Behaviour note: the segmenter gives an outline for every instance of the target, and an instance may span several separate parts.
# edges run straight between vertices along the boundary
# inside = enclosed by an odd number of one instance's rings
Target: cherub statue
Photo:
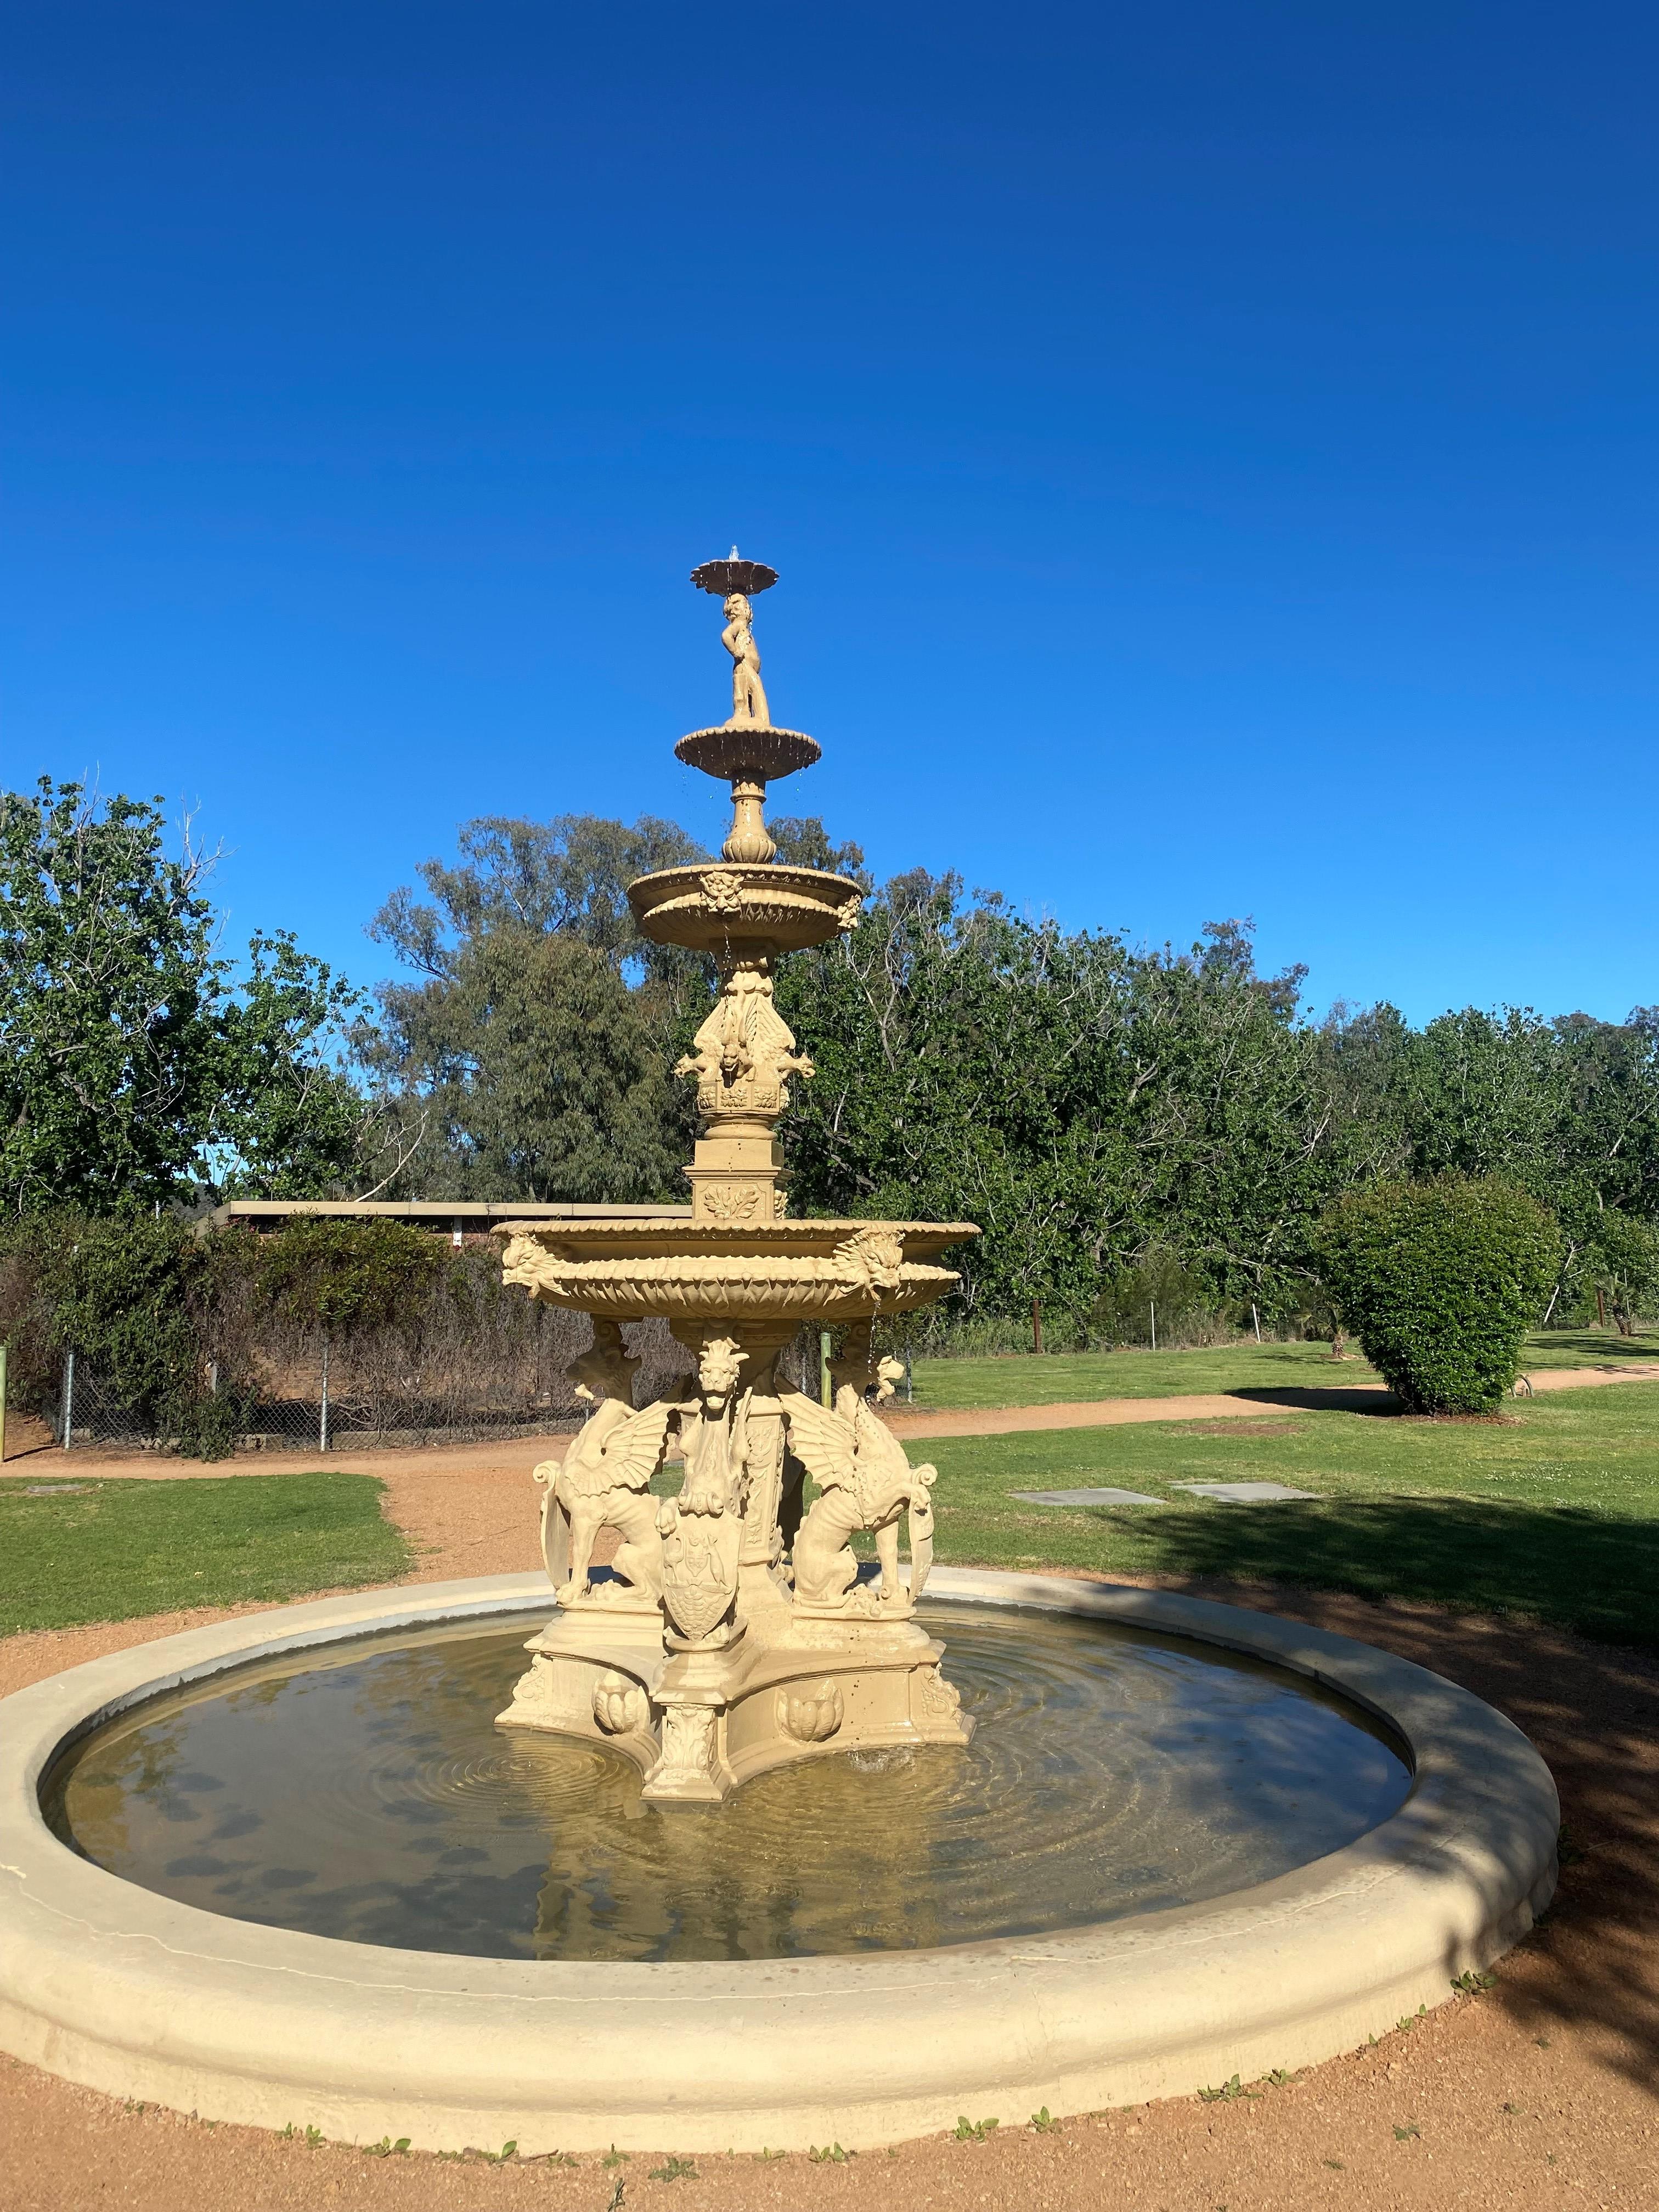
[[[594,1346],[568,1368],[578,1398],[598,1407],[571,1443],[562,1462],[547,1462],[534,1471],[543,1491],[542,1536],[544,1556],[562,1606],[598,1595],[588,1577],[594,1543],[601,1528],[615,1527],[622,1539],[612,1565],[639,1599],[659,1604],[663,1585],[662,1546],[649,1486],[663,1458],[668,1427],[676,1408],[660,1401],[636,1413],[631,1407],[632,1376],[639,1360],[624,1352],[619,1324],[601,1319],[594,1322]]]
[[[744,594],[733,591],[724,600],[723,611],[727,619],[721,640],[733,660],[733,712],[726,727],[750,726],[770,727],[769,710],[760,676],[761,659],[752,635],[750,603]]]
[[[833,1413],[798,1392],[780,1392],[790,1449],[820,1486],[820,1492],[801,1524],[793,1545],[796,1599],[817,1606],[836,1606],[848,1600],[857,1576],[857,1562],[847,1540],[859,1529],[873,1531],[881,1571],[878,1601],[891,1605],[905,1595],[898,1577],[898,1521],[908,1510],[911,1601],[921,1596],[932,1564],[933,1524],[931,1494],[937,1472],[931,1464],[911,1468],[899,1443],[852,1385],[842,1386]]]

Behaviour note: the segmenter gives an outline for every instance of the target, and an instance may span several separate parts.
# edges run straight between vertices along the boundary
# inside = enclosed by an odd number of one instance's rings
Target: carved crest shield
[[[743,1526],[740,1516],[731,1511],[713,1515],[684,1512],[677,1508],[663,1543],[664,1598],[671,1620],[682,1636],[693,1642],[705,1638],[720,1623],[735,1597]]]

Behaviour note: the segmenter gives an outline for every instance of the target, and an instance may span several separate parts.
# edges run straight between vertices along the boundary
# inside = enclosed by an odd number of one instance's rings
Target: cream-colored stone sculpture
[[[726,599],[723,610],[728,619],[721,640],[733,659],[733,710],[730,726],[750,725],[770,727],[769,711],[760,678],[761,659],[752,635],[750,605],[744,593],[735,591]]]
[[[645,876],[629,892],[642,933],[712,956],[717,1001],[676,1072],[696,1083],[700,1128],[690,1167],[693,1217],[502,1224],[504,1274],[542,1302],[593,1316],[594,1344],[568,1370],[592,1413],[562,1462],[540,1466],[544,1553],[561,1610],[527,1647],[533,1656],[501,1723],[600,1740],[637,1760],[652,1801],[714,1803],[744,1779],[787,1760],[869,1746],[965,1742],[972,1729],[940,1667],[942,1648],[914,1619],[933,1557],[932,1467],[913,1467],[877,1410],[902,1370],[872,1353],[873,1322],[933,1302],[958,1279],[936,1257],[970,1225],[791,1218],[777,1127],[794,1080],[814,1072],[775,1004],[774,975],[781,957],[856,927],[862,902],[855,882],[777,863],[763,811],[766,783],[817,760],[813,739],[770,725],[749,603],[776,574],[733,552],[693,572],[693,582],[722,599],[735,677],[732,720],[681,740],[679,757],[732,783],[734,817],[720,859]],[[696,1363],[691,1394],[635,1411],[623,1322],[664,1316]],[[842,1331],[830,1407],[779,1382],[778,1357],[802,1322]],[[674,1444],[684,1466],[676,1495],[658,1498],[653,1488]],[[865,1581],[852,1540],[872,1536],[878,1579]],[[607,1568],[592,1564],[603,1530],[618,1540]],[[908,1532],[908,1582],[901,1569],[901,1522]]]

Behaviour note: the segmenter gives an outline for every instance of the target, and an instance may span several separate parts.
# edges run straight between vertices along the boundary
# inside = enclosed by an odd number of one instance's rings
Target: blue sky
[[[56,5],[13,15],[5,117],[3,781],[77,776],[198,808],[234,936],[281,925],[366,982],[386,965],[362,928],[383,896],[475,813],[659,812],[718,837],[720,791],[672,759],[676,737],[728,711],[717,610],[684,577],[733,542],[783,572],[757,615],[774,714],[819,737],[825,760],[774,799],[863,840],[876,869],[954,867],[1035,914],[1184,942],[1208,919],[1253,913],[1265,963],[1307,960],[1313,1000],[1392,999],[1413,1017],[1501,1000],[1616,1018],[1659,997],[1654,892],[1659,184],[1652,146],[1659,29],[1638,7],[935,4],[742,11],[507,4]]]

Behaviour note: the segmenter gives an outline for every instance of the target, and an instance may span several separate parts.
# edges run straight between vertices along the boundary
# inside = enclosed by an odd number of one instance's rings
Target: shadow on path
[[[1224,1394],[1230,1398],[1256,1404],[1306,1411],[1339,1412],[1370,1415],[1398,1416],[1401,1412],[1401,1401],[1393,1393],[1373,1386],[1316,1387],[1271,1386],[1238,1388]]]
[[[1528,1735],[1551,1767],[1561,1797],[1565,1827],[1561,1882],[1553,1907],[1533,1937],[1502,1962],[1490,2001],[1503,2006],[1531,2038],[1544,2040],[1558,2025],[1583,2030],[1598,2057],[1650,2095],[1659,2098],[1659,1654],[1590,1644],[1559,1630],[1445,1614],[1425,1605],[1237,1583],[1200,1573],[1154,1577],[1160,1586],[1284,1614],[1370,1642],[1456,1680],[1505,1713]],[[1613,1533],[1628,1543],[1627,1523]]]

